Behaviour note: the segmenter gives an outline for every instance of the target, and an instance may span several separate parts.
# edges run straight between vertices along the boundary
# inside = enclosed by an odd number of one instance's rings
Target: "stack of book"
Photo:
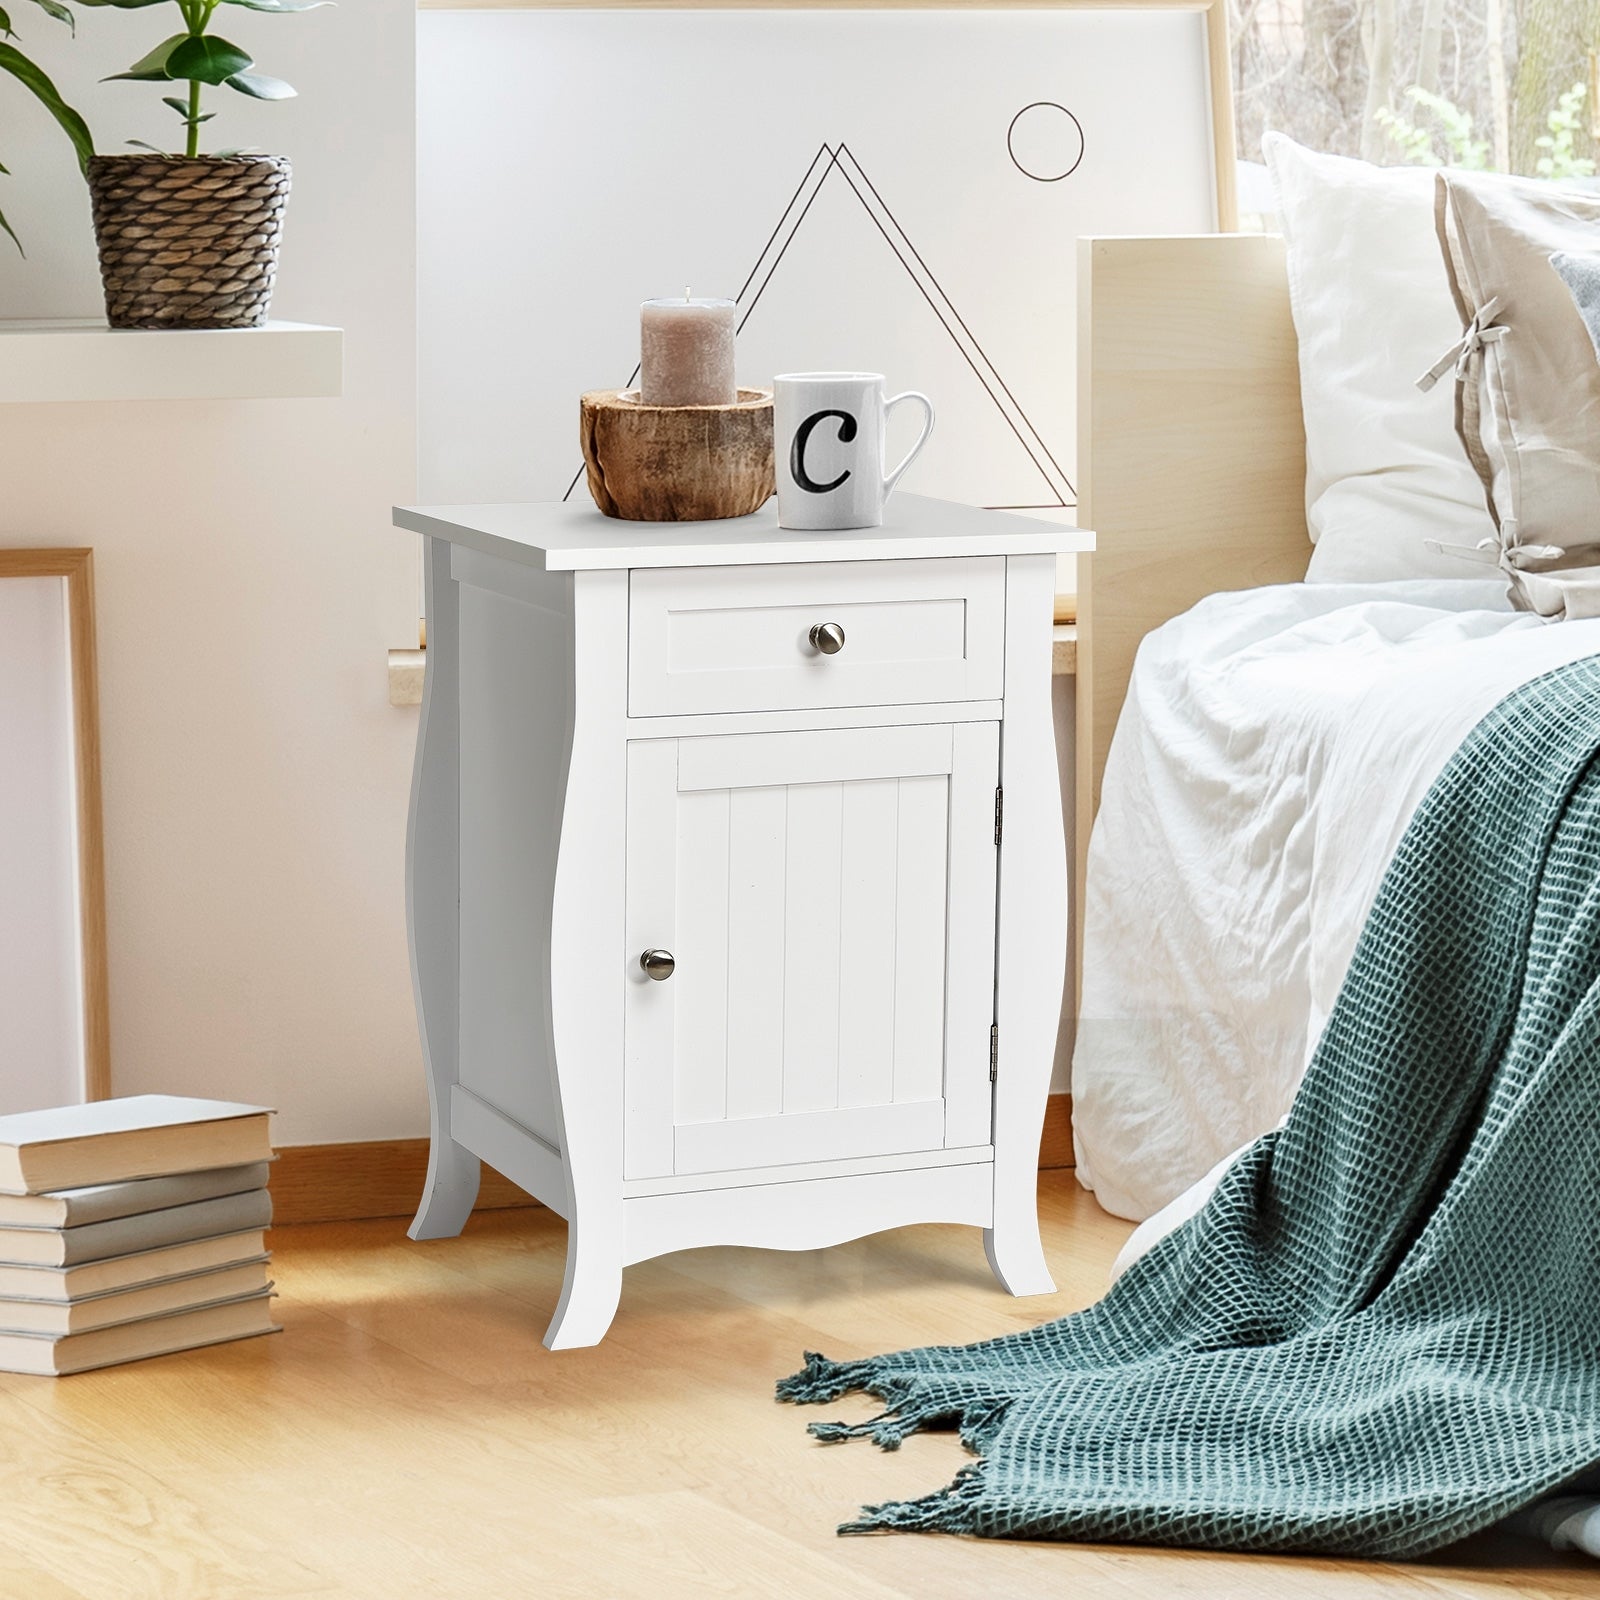
[[[264,1233],[272,1215],[267,1183],[271,1153],[268,1111],[259,1106],[151,1094],[0,1117],[0,1371],[62,1375],[275,1331]]]

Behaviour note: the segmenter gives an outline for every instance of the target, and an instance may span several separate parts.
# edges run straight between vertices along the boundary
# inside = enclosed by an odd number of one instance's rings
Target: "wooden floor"
[[[249,1596],[347,1596],[375,1600],[658,1600],[675,1596],[846,1600],[1183,1597],[1600,1596],[1600,1565],[1504,1537],[1482,1539],[1424,1564],[1399,1566],[907,1536],[837,1539],[832,1528],[861,1502],[917,1494],[945,1483],[964,1457],[951,1436],[914,1437],[897,1453],[811,1443],[802,1424],[814,1415],[868,1415],[862,1399],[813,1413],[773,1403],[772,1384],[808,1347],[843,1356],[996,1334],[1094,1300],[1126,1226],[1103,1216],[1065,1173],[1046,1174],[1047,1250],[1062,1290],[1051,1299],[1011,1301],[992,1286],[975,1231],[927,1226],[808,1255],[704,1250],[628,1269],[618,1323],[600,1349],[549,1355],[537,1341],[559,1286],[565,1227],[544,1210],[482,1214],[461,1240],[412,1245],[399,1221],[305,1225],[274,1232],[283,1335],[62,1381],[0,1377],[0,1597],[9,1600],[229,1600]]]

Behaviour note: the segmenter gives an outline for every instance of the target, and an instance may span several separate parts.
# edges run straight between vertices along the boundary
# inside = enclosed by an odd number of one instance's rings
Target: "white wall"
[[[282,18],[229,7],[221,29],[301,90],[300,100],[269,106],[216,90],[212,142],[288,153],[296,165],[275,314],[346,328],[346,390],[339,400],[0,406],[0,545],[92,545],[96,551],[105,783],[114,1089],[122,1093],[163,1090],[259,1100],[279,1107],[278,1140],[286,1144],[413,1135],[427,1129],[404,938],[403,833],[416,716],[386,704],[385,650],[415,642],[417,562],[414,540],[388,527],[388,505],[414,497],[414,10],[408,0],[350,0],[340,6]],[[0,120],[6,128],[0,202],[31,252],[24,263],[0,239],[0,317],[86,316],[99,310],[87,200],[66,143],[33,103],[0,80]],[[12,19],[109,153],[131,137],[170,145],[178,126],[153,85],[98,84],[173,30],[167,9],[79,10],[78,42],[27,6]]]

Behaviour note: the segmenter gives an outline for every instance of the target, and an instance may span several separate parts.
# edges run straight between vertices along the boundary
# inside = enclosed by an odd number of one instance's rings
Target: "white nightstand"
[[[945,1220],[982,1226],[992,1269],[1012,1294],[1049,1292],[1035,1210],[1036,1159],[1063,987],[1067,908],[1064,844],[1050,701],[1055,554],[1093,549],[1089,532],[900,494],[881,529],[800,535],[777,529],[774,505],[744,520],[670,525],[609,521],[587,506],[557,504],[397,508],[396,524],[427,535],[427,676],[409,834],[408,918],[432,1110],[432,1160],[413,1238],[455,1235],[472,1209],[482,1157],[569,1221],[566,1285],[545,1341],[552,1349],[597,1343],[615,1314],[624,1264],[714,1242],[809,1249],[904,1223]]]

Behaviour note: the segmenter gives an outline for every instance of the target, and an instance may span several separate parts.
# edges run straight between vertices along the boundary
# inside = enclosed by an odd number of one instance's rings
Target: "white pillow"
[[[1263,141],[1287,243],[1291,303],[1298,341],[1307,452],[1307,516],[1314,549],[1307,577],[1316,583],[1473,575],[1461,559],[1429,551],[1426,540],[1470,546],[1495,533],[1482,485],[1457,436],[1448,385],[1423,395],[1415,382],[1461,335],[1435,228],[1433,168],[1380,168],[1355,160],[1313,153],[1278,133]]]

